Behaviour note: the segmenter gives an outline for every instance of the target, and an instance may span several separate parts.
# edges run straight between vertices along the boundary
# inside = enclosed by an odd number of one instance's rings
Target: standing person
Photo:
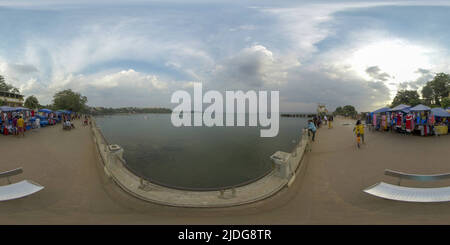
[[[317,129],[316,128],[312,120],[309,120],[308,123],[308,136],[310,136],[310,131],[312,134],[312,140],[314,143],[315,138],[315,134]]]
[[[13,135],[18,135],[17,130],[17,116],[15,116],[12,121],[12,127]]]
[[[333,127],[332,126],[333,117],[331,114],[328,119],[328,127],[329,129]]]
[[[18,134],[24,136],[24,128],[25,124],[24,120],[22,116],[19,116],[21,117],[17,120]]]
[[[40,118],[38,117],[37,116],[35,120],[36,128],[37,129],[41,128],[40,127]]]

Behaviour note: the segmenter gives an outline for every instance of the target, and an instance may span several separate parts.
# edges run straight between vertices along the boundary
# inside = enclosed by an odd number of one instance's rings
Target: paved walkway
[[[0,203],[0,224],[450,224],[450,207],[448,203],[408,203],[391,201],[373,197],[362,192],[363,189],[380,181],[395,183],[397,180],[383,175],[383,169],[388,168],[405,172],[430,173],[450,172],[449,156],[450,136],[434,137],[418,137],[376,132],[366,134],[367,144],[360,150],[356,149],[351,131],[353,126],[342,126],[343,121],[335,121],[335,128],[329,130],[325,128],[319,130],[312,152],[306,155],[306,169],[298,177],[290,188],[285,188],[271,198],[252,204],[228,208],[177,208],[147,203],[131,196],[106,177],[98,158],[89,128],[80,126],[80,122],[76,122],[77,130],[63,131],[60,126],[44,128],[37,132],[28,132],[26,138],[17,138],[0,136],[0,172],[22,166],[25,173],[13,180],[31,179],[45,186],[44,190],[34,195],[21,199]],[[423,184],[404,180],[402,184],[414,186],[441,186],[450,185],[449,180]]]

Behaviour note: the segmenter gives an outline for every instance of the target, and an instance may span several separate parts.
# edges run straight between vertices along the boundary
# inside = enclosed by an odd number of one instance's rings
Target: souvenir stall
[[[71,116],[72,112],[67,110],[58,110],[57,113],[59,112],[59,116],[61,121],[70,120],[71,118]]]
[[[53,125],[57,122],[56,121],[55,119],[56,115],[52,110],[48,109],[40,109],[38,110],[39,114],[40,115],[36,115],[40,118],[40,124],[43,128],[44,127],[48,125]]]
[[[434,122],[434,118],[430,117],[430,112],[431,108],[427,106],[420,104],[411,108],[410,107],[410,112],[407,116],[407,124],[406,126],[407,130],[412,130],[408,132],[411,132],[415,130],[420,130],[420,135],[425,136],[432,134],[432,129]]]
[[[17,111],[19,111],[25,122],[25,131],[31,130],[32,128],[32,124],[33,120],[32,119],[32,115],[33,115],[30,109],[28,108],[21,107],[17,107]]]
[[[1,106],[0,109],[0,114],[1,114],[0,118],[1,132],[3,135],[7,135],[13,133],[12,122],[13,117],[16,116],[16,113],[14,108],[13,107],[5,106]]]
[[[432,108],[431,111],[431,113],[435,119],[434,132],[437,135],[444,135],[448,134],[448,128],[450,124],[449,122],[450,120],[450,113],[445,110],[441,108]]]
[[[399,132],[403,133],[407,132],[406,129],[406,117],[409,112],[411,107],[407,105],[402,104],[395,107],[390,110],[390,117],[392,128]]]
[[[388,120],[389,116],[389,112],[391,109],[387,107],[383,107],[385,108],[381,108],[371,113],[370,112],[371,122],[371,128],[373,127],[374,129],[383,131],[387,130],[389,122],[391,122]]]
[[[27,130],[31,130],[31,126],[30,121],[31,116],[30,109],[22,107],[17,107],[1,106],[0,109],[0,122],[1,126],[0,129],[2,134],[7,135],[15,132],[16,129],[13,126],[13,122],[14,118],[22,117],[24,119],[25,123],[25,131]]]

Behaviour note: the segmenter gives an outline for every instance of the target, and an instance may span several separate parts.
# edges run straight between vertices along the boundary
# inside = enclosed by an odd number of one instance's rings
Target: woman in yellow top
[[[357,144],[358,148],[360,147],[361,137],[364,144],[364,125],[360,123],[362,122],[359,120],[358,120],[353,130],[355,133],[357,137]]]
[[[17,125],[19,132],[20,135],[21,133],[23,137],[24,135],[24,118],[23,120],[22,115],[17,121]]]

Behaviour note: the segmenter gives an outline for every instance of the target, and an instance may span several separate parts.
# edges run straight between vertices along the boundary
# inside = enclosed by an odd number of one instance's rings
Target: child
[[[355,133],[357,137],[357,145],[359,149],[360,147],[361,139],[361,137],[364,144],[364,125],[362,125],[360,120],[358,120],[353,130]]]

